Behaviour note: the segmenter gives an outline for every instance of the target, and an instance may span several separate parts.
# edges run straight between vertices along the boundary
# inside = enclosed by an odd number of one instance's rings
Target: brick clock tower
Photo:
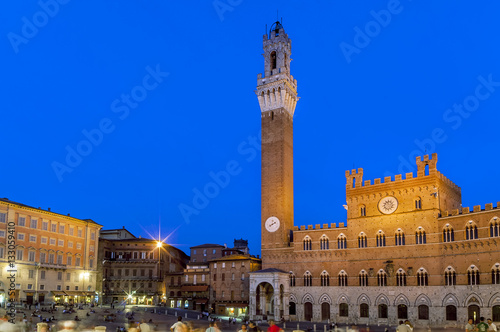
[[[258,74],[257,88],[256,92],[261,110],[262,141],[261,192],[261,228],[262,254],[263,260],[271,254],[270,250],[289,246],[294,219],[293,192],[293,116],[297,101],[297,84],[290,72],[291,41],[280,22],[274,22],[268,34],[263,36],[264,62],[264,75]]]

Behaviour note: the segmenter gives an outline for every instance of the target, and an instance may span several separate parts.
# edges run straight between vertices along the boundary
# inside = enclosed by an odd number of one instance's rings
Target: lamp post
[[[159,284],[161,281],[161,250],[163,246],[163,243],[160,241],[157,242],[157,247],[159,252],[158,263],[158,276]],[[158,305],[159,305],[161,301],[161,297],[159,295],[158,297]],[[157,291],[158,293],[158,290]]]
[[[85,305],[87,302],[87,298],[85,291],[86,293],[85,286],[85,278],[89,276],[89,272],[83,272],[81,275],[81,276],[83,280],[83,294],[85,294],[84,297],[85,301]]]

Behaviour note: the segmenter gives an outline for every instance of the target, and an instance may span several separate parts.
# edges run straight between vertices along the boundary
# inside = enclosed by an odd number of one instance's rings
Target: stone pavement
[[[57,319],[49,323],[49,326],[53,326],[58,328],[51,331],[59,331],[63,322],[68,321],[72,321],[77,324],[77,331],[92,331],[94,326],[106,326],[108,332],[116,332],[118,328],[126,328],[128,321],[126,317],[127,313],[134,312],[134,322],[139,322],[144,319],[147,322],[151,321],[150,326],[152,331],[161,332],[170,332],[170,326],[178,320],[175,314],[183,316],[183,322],[189,322],[193,325],[193,329],[204,332],[208,325],[207,318],[203,318],[196,312],[185,310],[180,310],[168,309],[168,314],[165,314],[166,308],[157,308],[149,306],[136,306],[128,305],[123,311],[123,305],[112,310],[109,306],[100,308],[99,307],[91,308],[96,311],[88,316],[85,315],[90,312],[90,308],[86,307],[82,310],[76,310],[76,313],[68,314],[62,314],[63,306],[58,306],[56,311],[51,314],[46,312],[41,312],[43,319],[53,316]],[[325,323],[297,322],[288,322],[284,325],[278,324],[280,327],[284,327],[286,332],[291,332],[298,329],[308,332],[325,332]],[[338,326],[336,332],[384,332],[387,327],[390,332],[395,332],[395,326],[356,326],[354,331],[350,329],[346,330],[346,326]],[[222,332],[236,332],[241,328],[241,324],[233,324],[223,319],[218,323]],[[413,332],[462,332],[464,329],[450,328],[434,328],[430,331],[426,328],[420,328],[416,326]],[[16,322],[22,319],[24,312],[33,322],[33,328],[41,320],[37,317],[31,317],[32,310],[17,309]],[[116,322],[104,322],[104,316],[112,313],[116,315]],[[263,331],[267,331],[268,323],[263,323],[258,325]],[[75,322],[75,316],[78,316],[81,321]],[[6,309],[0,309],[0,314],[4,314]],[[326,332],[334,332],[336,331],[327,328]],[[187,314],[188,318],[184,318]],[[19,323],[15,323],[20,327]]]

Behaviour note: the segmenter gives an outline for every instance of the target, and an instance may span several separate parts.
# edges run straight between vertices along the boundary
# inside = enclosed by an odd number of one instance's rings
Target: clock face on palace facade
[[[378,206],[379,210],[384,214],[391,214],[396,211],[396,210],[398,206],[398,202],[396,198],[392,196],[388,196],[383,198],[379,201]]]
[[[278,218],[273,216],[268,218],[265,223],[265,227],[268,232],[274,232],[278,230],[280,226],[280,222]]]

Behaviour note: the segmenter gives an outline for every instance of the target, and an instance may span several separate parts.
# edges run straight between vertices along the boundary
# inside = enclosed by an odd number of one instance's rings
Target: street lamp
[[[83,280],[83,294],[85,294],[84,296],[85,300],[85,304],[87,303],[87,299],[85,287],[85,278],[88,278],[90,274],[88,273],[90,272],[84,272],[80,274],[82,275],[81,276]]]
[[[161,241],[157,241],[157,247],[159,252],[158,265],[158,283],[162,282],[161,281],[161,250],[163,246],[163,243]],[[158,302],[162,302],[160,296],[158,296],[159,300]],[[160,303],[158,303],[159,306]]]

